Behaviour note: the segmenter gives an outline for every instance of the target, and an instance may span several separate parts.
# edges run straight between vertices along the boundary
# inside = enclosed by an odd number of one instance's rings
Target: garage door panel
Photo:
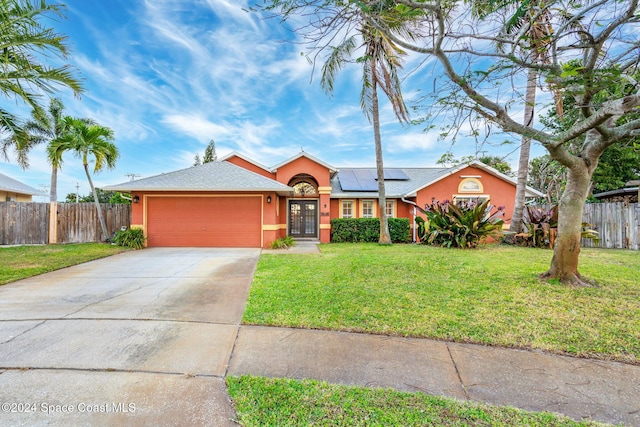
[[[148,197],[147,202],[147,230],[149,246],[238,247],[261,247],[262,220],[261,197],[255,196],[246,197]]]

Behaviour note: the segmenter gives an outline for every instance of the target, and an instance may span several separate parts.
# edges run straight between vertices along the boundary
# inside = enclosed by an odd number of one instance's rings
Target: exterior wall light
[[[271,196],[269,195],[266,200],[268,204],[270,204],[272,200]]]
[[[134,204],[135,203],[138,203],[140,199],[141,198],[137,195],[135,195],[132,200]]]

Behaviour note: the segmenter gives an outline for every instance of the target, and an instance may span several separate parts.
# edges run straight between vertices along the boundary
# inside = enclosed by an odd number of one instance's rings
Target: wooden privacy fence
[[[640,250],[640,204],[636,203],[631,203],[617,202],[615,203],[592,203],[584,205],[583,221],[593,225],[594,229],[598,231],[600,239],[597,245],[591,239],[582,239],[581,246],[586,247],[621,248],[626,249]]]
[[[583,222],[590,224],[599,234],[599,242],[597,243],[591,239],[581,239],[581,247],[592,247],[626,249],[640,250],[640,204],[636,203],[613,202],[611,203],[589,203],[585,204],[583,212]],[[552,205],[540,205],[535,207],[546,209],[551,209]]]
[[[104,241],[123,226],[130,226],[131,216],[131,205],[125,204],[100,204],[101,208],[108,230],[108,236],[103,236],[94,203],[36,203],[14,202],[0,202],[0,245],[8,245],[99,242]]]
[[[4,202],[0,202],[0,245],[40,244],[48,243],[49,219],[49,203]]]

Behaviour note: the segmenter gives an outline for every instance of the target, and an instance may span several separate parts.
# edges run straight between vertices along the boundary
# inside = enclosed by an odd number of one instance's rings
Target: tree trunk
[[[50,202],[57,202],[57,168],[56,166],[52,166],[51,180],[50,193]]]
[[[520,149],[518,170],[516,188],[516,196],[514,206],[514,210],[510,226],[510,232],[519,233],[523,231],[523,220],[528,172],[531,139],[523,135]],[[535,106],[537,73],[534,69],[530,69],[528,73],[527,85],[525,97],[524,124],[529,127],[533,127]]]
[[[374,132],[374,138],[378,184],[378,191],[379,195],[378,199],[380,224],[380,233],[379,244],[384,244],[388,245],[392,243],[391,241],[386,212],[386,201],[383,160],[382,147],[380,131],[379,110],[379,106],[377,92],[377,83],[375,75],[372,80],[372,117]]]
[[[558,234],[549,270],[540,276],[546,279],[558,279],[562,282],[574,285],[585,286],[592,285],[589,281],[581,276],[578,270],[578,265],[580,250],[583,210],[589,188],[592,170],[596,167],[590,168],[583,166],[569,167],[566,187],[559,201],[558,210]]]
[[[86,162],[84,165],[85,172],[87,176],[90,186],[94,198],[94,202],[96,207],[99,220],[103,235],[104,241],[109,241],[110,237],[107,229],[105,221],[102,214],[100,203],[98,199],[97,193],[93,185],[88,168],[88,164]]]

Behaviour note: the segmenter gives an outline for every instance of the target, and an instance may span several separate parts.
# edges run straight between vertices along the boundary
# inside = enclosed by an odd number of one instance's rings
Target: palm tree
[[[549,53],[547,47],[550,37],[554,33],[551,24],[551,10],[540,0],[507,0],[499,1],[486,0],[473,2],[472,9],[477,16],[483,17],[500,9],[515,7],[515,11],[505,23],[503,30],[504,36],[513,37],[525,26],[526,36],[532,56],[531,61],[539,63],[549,63]],[[516,197],[514,205],[514,210],[510,227],[511,232],[518,233],[522,231],[526,189],[528,174],[531,145],[531,138],[523,136],[521,140],[516,186]],[[537,86],[538,72],[532,66],[528,71],[525,95],[524,122],[526,126],[533,127]],[[554,91],[557,112],[562,116],[562,97],[558,91]]]
[[[15,139],[15,134],[7,140],[12,140],[18,149],[18,161],[23,168],[28,167],[27,153],[36,145],[44,143],[48,144],[55,140],[63,137],[67,131],[66,123],[63,115],[64,105],[60,99],[56,98],[51,100],[48,110],[44,111],[39,109],[34,109],[31,114],[32,118],[25,124],[23,128],[27,135],[28,139],[26,145],[20,143],[20,141]],[[52,166],[50,194],[50,202],[57,202],[57,167]]]
[[[118,148],[113,144],[113,131],[107,127],[101,126],[93,122],[66,116],[64,120],[65,125],[69,131],[64,135],[50,143],[48,149],[48,157],[54,167],[59,167],[62,162],[63,152],[70,151],[82,160],[83,165],[93,196],[104,239],[109,239],[109,234],[104,220],[95,188],[93,184],[89,170],[89,158],[93,156],[95,161],[94,174],[106,168],[113,169],[119,156]]]
[[[377,174],[378,182],[378,199],[380,223],[380,244],[392,244],[385,210],[386,202],[382,146],[380,128],[378,88],[382,89],[391,103],[398,119],[402,122],[408,122],[408,116],[407,109],[402,96],[398,71],[401,67],[401,57],[406,53],[396,45],[383,33],[362,18],[359,25],[359,32],[365,52],[364,57],[359,59],[363,66],[363,85],[360,99],[362,108],[367,118],[373,124]],[[325,92],[332,92],[336,74],[350,58],[358,47],[355,35],[345,39],[338,47],[333,48],[332,52],[323,66],[321,84]],[[392,30],[406,33],[402,27],[394,26]]]
[[[82,92],[81,85],[70,66],[50,67],[40,62],[41,59],[53,56],[60,58],[67,58],[66,37],[41,24],[41,19],[52,15],[63,16],[61,5],[47,4],[46,0],[35,1],[27,0],[0,0],[0,33],[2,37],[0,44],[0,91],[4,96],[21,100],[36,110],[42,110],[39,99],[42,93],[51,93],[60,87],[68,87],[77,95]],[[0,108],[0,132],[5,132],[12,136],[2,142],[2,151],[6,159],[8,147],[14,146],[18,154],[18,162],[25,167],[29,143],[28,135],[21,125],[19,118],[7,110]]]

